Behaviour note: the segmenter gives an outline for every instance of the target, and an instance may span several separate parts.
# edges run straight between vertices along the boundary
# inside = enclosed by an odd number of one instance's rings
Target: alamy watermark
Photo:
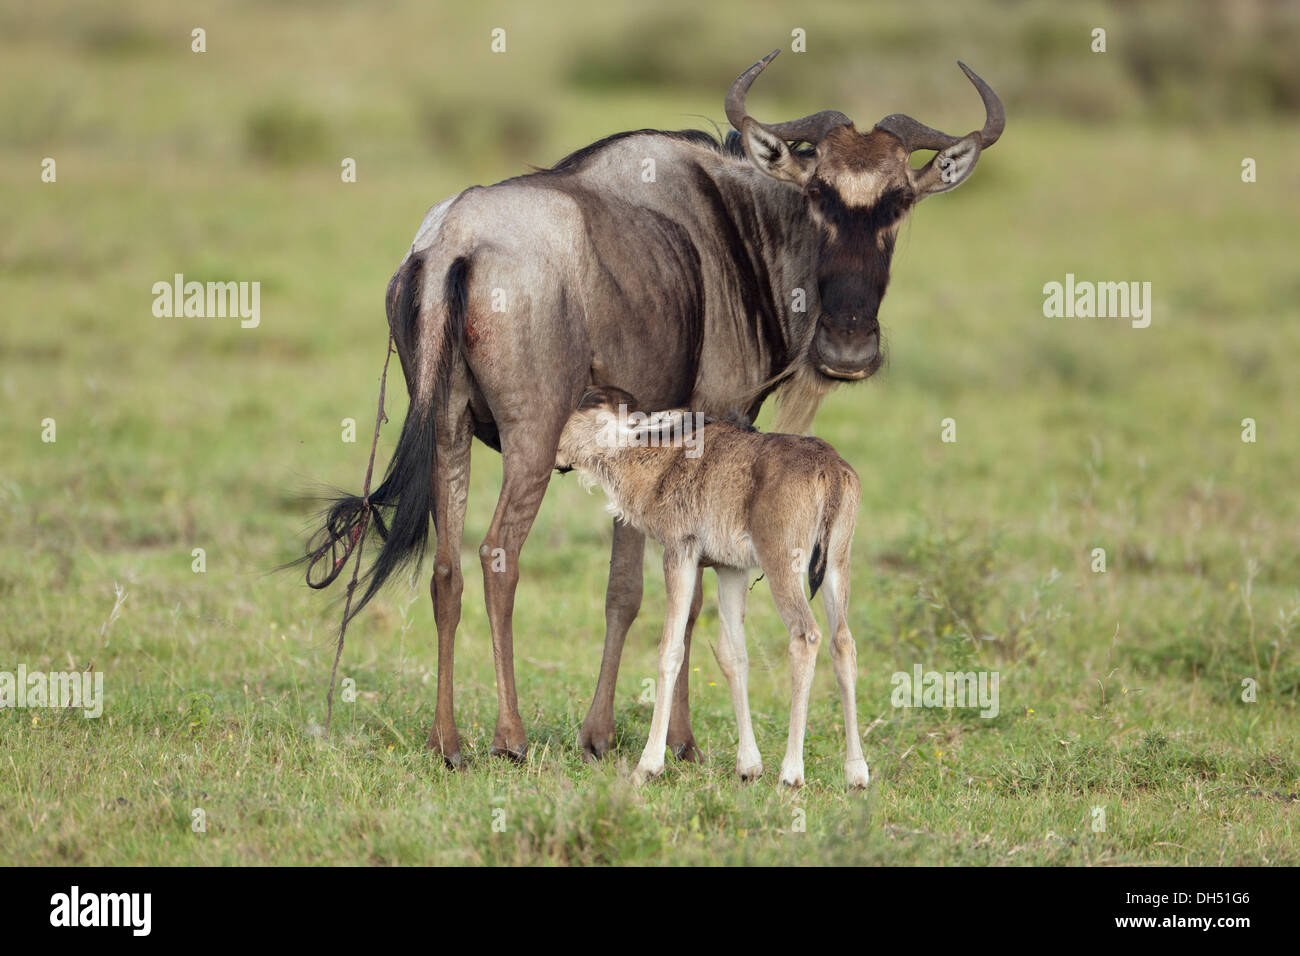
[[[609,411],[600,417],[601,425],[596,440],[601,447],[682,447],[687,458],[699,458],[703,452],[705,418],[703,413],[678,409],[646,413],[629,410],[627,404],[619,403],[617,415]]]
[[[924,671],[921,664],[915,664],[912,673],[898,671],[891,676],[891,684],[895,687],[890,697],[894,708],[916,707],[935,708],[980,708],[980,717],[995,718],[999,712],[999,673],[995,671],[946,672]]]
[[[171,282],[163,281],[155,282],[152,287],[154,297],[152,312],[155,317],[164,318],[188,317],[209,318],[239,317],[242,328],[256,328],[260,323],[260,281],[211,281],[204,283],[196,281],[185,281],[183,273],[176,273]]]
[[[152,893],[102,893],[82,892],[79,886],[73,885],[68,893],[56,893],[51,898],[50,925],[57,928],[96,927],[117,927],[130,928],[134,937],[150,936]]]
[[[1152,319],[1152,305],[1151,282],[1106,282],[1076,281],[1074,273],[1066,273],[1065,283],[1050,281],[1043,286],[1044,301],[1043,315],[1050,318],[1118,318],[1129,319],[1133,328],[1148,328]]]
[[[13,708],[21,709],[34,707],[68,709],[81,709],[85,718],[99,718],[103,711],[103,673],[98,671],[28,672],[25,665],[20,664],[16,672],[0,671],[0,709]]]

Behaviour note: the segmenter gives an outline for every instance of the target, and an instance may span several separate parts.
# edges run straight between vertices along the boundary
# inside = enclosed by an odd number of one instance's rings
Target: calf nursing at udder
[[[842,700],[847,741],[845,772],[850,786],[866,787],[869,776],[858,733],[855,702],[856,648],[847,623],[851,546],[860,495],[858,475],[827,443],[816,438],[761,432],[729,421],[703,419],[681,410],[639,415],[634,398],[619,388],[589,388],[565,425],[557,449],[556,465],[562,472],[574,469],[606,492],[614,515],[662,543],[668,607],[659,655],[658,683],[649,739],[633,775],[637,784],[662,772],[671,700],[683,656],[684,635],[699,565],[716,569],[722,634],[717,657],[730,689],[738,725],[737,773],[750,780],[763,772],[747,698],[748,660],[743,628],[749,569],[761,568],[789,633],[792,691],[789,737],[779,780],[790,787],[803,785],[803,740],[820,631],[803,590],[803,574],[808,573],[812,595],[822,590],[834,669]]]

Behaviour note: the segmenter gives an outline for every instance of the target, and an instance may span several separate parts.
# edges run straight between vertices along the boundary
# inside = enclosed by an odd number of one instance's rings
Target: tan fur
[[[908,154],[896,137],[877,130],[862,134],[853,127],[844,126],[833,129],[818,146],[817,175],[834,186],[842,201],[849,207],[867,207],[877,201],[887,188],[907,186],[909,182],[908,169]]]
[[[657,426],[626,425],[626,410],[636,407],[632,396],[615,388],[590,389],[560,434],[556,467],[575,469],[607,493],[611,510],[624,522],[662,543],[669,609],[660,654],[659,681],[650,738],[635,775],[639,781],[662,771],[668,708],[681,662],[685,622],[700,565],[717,567],[724,634],[718,658],[732,690],[742,744],[736,768],[747,779],[761,772],[746,700],[747,663],[742,630],[746,569],[761,567],[789,632],[793,687],[790,733],[780,780],[795,787],[803,783],[802,745],[815,656],[821,634],[804,594],[803,579],[816,550],[825,556],[823,590],[849,739],[846,773],[851,784],[865,787],[868,775],[858,739],[853,691],[857,657],[847,625],[850,549],[860,496],[859,477],[828,443],[812,437],[759,432],[725,421],[709,421],[689,433],[693,443],[637,445],[649,438],[658,441]],[[680,421],[670,413],[659,413],[664,423]]]
[[[781,386],[777,393],[778,410],[774,430],[782,433],[806,434],[810,431],[813,419],[823,399],[835,387],[835,383],[805,364],[800,366]]]

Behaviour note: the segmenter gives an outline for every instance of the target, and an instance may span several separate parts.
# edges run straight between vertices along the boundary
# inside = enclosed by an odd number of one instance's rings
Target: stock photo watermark
[[[946,708],[979,709],[981,718],[995,718],[999,712],[999,671],[946,672],[924,671],[920,663],[914,665],[912,672],[897,671],[890,677],[894,689],[891,695],[892,706],[896,708]]]
[[[159,281],[152,285],[153,302],[152,313],[157,318],[214,318],[239,317],[241,328],[256,328],[260,323],[260,281],[210,281],[206,282],[186,281],[182,273],[176,273],[171,282]]]
[[[100,718],[103,712],[103,673],[98,671],[28,671],[26,665],[20,664],[16,672],[0,671],[0,709],[17,709],[42,708],[72,710],[82,710],[86,719]]]
[[[1076,281],[1074,273],[1067,273],[1063,282],[1050,281],[1043,286],[1043,316],[1050,318],[1117,318],[1130,320],[1133,328],[1148,328],[1152,320],[1152,301],[1151,282],[1123,281]]]
[[[645,447],[681,447],[686,458],[698,458],[703,454],[705,417],[702,413],[683,410],[672,410],[647,413],[629,410],[627,404],[619,403],[616,413],[608,412],[601,416],[601,424],[596,437],[597,444],[604,448]]]
[[[73,885],[68,893],[56,893],[51,898],[50,926],[58,928],[94,927],[99,928],[130,928],[134,937],[150,936],[151,928],[152,893],[83,893],[78,885]]]

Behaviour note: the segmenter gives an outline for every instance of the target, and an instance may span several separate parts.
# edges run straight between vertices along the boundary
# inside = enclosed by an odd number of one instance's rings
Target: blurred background
[[[1269,673],[1294,730],[1300,531],[1297,526],[1300,152],[1300,5],[1292,2],[678,2],[627,4],[224,2],[192,6],[156,0],[100,4],[48,0],[0,10],[0,329],[0,665],[99,667],[117,675],[118,718],[139,731],[194,717],[193,694],[210,700],[209,717],[256,698],[296,727],[321,719],[337,608],[273,566],[300,554],[314,490],[360,488],[385,348],[384,290],[429,205],[467,186],[521,174],[619,129],[725,127],[721,101],[734,76],[775,46],[786,50],[753,88],[750,111],[769,121],[840,108],[865,127],[896,111],[960,135],[983,124],[980,101],[955,64],[961,58],[997,89],[1007,107],[1008,131],[962,188],[922,204],[902,232],[882,313],[891,365],[867,385],[836,390],[815,425],[864,476],[854,601],[865,713],[880,712],[896,666],[995,663],[1020,677],[1004,684],[1003,711],[1073,720],[1112,663],[1149,688],[1118,723],[1191,720],[1212,729],[1234,712],[1190,692],[1204,681],[1230,697],[1242,673]],[[515,620],[520,690],[530,735],[570,748],[599,660],[609,525],[601,506],[572,482],[554,481],[526,552]],[[344,667],[365,686],[396,688],[356,730],[416,750],[432,714],[433,631],[425,581],[395,586],[355,623]],[[499,488],[499,458],[476,446],[466,546],[465,616],[458,656],[463,733],[485,750],[495,705],[475,553]],[[1083,280],[1152,282],[1153,324],[1139,331],[1120,319],[1045,319],[1042,286],[1069,273]],[[260,281],[261,322],[153,317],[151,285],[178,272],[188,280]],[[631,706],[652,663],[663,590],[650,558],[645,609],[628,645],[620,701]],[[699,655],[700,727],[725,741],[728,705],[711,657]],[[769,600],[755,596],[751,644],[778,663],[785,643]],[[756,677],[753,691],[777,721],[786,683],[780,667]],[[405,410],[404,388],[391,380],[381,468]],[[818,713],[834,722],[828,666],[821,668]],[[117,582],[130,593],[119,620],[106,628]],[[1108,574],[1091,573],[1091,548],[1107,548]],[[956,419],[958,443],[939,443],[941,419]],[[1258,421],[1258,443],[1240,441],[1245,417]],[[41,182],[43,158],[57,161],[57,182]],[[43,419],[57,421],[57,443],[41,442]],[[357,182],[340,181],[343,159],[356,159]],[[206,573],[192,573],[192,549],[206,549]],[[356,419],[357,443],[341,441],[343,419]],[[793,29],[806,31],[806,53],[790,52]],[[1241,181],[1245,157],[1257,161],[1257,183]],[[491,52],[492,29],[505,29],[505,53]],[[205,30],[206,53],[191,52],[193,29]],[[1094,28],[1106,30],[1106,52],[1092,52]],[[717,631],[710,599],[701,628]]]

